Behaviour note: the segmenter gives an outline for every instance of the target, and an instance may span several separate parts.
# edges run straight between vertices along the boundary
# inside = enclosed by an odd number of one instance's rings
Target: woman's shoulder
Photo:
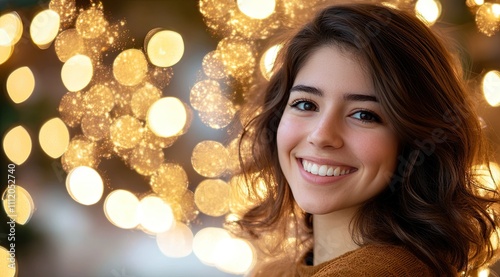
[[[371,276],[375,277],[382,276],[407,276],[416,277],[421,276],[425,277],[434,275],[429,267],[406,248],[401,246],[385,245],[368,245],[347,253],[339,257],[316,266],[312,266],[298,265],[298,276],[312,276],[316,277],[331,276]]]

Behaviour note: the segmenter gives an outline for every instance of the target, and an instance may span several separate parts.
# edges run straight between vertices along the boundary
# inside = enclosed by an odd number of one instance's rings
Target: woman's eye
[[[302,111],[315,111],[317,110],[317,106],[313,103],[309,101],[299,100],[301,101],[296,101],[291,104],[291,107],[298,109]]]
[[[360,120],[364,122],[381,122],[380,117],[377,115],[371,112],[367,111],[359,111],[352,114],[353,119],[354,118]]]

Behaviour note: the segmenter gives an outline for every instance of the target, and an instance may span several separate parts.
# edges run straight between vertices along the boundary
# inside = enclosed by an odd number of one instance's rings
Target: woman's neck
[[[333,259],[345,253],[359,248],[359,246],[353,241],[349,226],[354,215],[358,208],[357,206],[328,214],[320,215],[313,215],[314,251],[314,265]]]

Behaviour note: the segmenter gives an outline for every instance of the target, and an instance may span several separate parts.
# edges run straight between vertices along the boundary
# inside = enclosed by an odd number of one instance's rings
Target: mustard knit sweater
[[[391,276],[398,277],[404,276],[413,277],[421,277],[433,276],[431,269],[404,247],[383,245],[368,245],[342,255],[332,260],[313,266],[308,266],[303,263],[299,264],[297,268],[297,276],[303,277],[310,276],[318,277],[335,276],[354,276],[387,277]]]

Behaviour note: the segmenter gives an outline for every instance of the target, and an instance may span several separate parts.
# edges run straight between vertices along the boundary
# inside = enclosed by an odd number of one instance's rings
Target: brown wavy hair
[[[489,239],[499,224],[491,209],[498,202],[498,193],[483,186],[474,169],[478,164],[488,164],[488,156],[482,128],[470,94],[463,80],[461,70],[457,70],[455,58],[436,35],[424,24],[414,16],[402,11],[370,4],[352,4],[327,7],[286,42],[278,58],[274,74],[263,90],[258,113],[245,123],[240,143],[242,170],[251,186],[263,182],[267,187],[267,194],[237,222],[245,233],[257,239],[271,230],[283,235],[282,241],[290,235],[289,228],[291,222],[302,228],[295,228],[294,236],[309,238],[311,233],[310,216],[298,209],[279,165],[276,138],[277,127],[288,99],[290,89],[298,72],[312,53],[322,46],[333,45],[354,53],[364,62],[371,75],[378,99],[395,130],[400,142],[398,164],[391,181],[383,192],[363,205],[352,222],[355,238],[359,244],[379,243],[405,246],[432,268],[438,276],[450,276],[487,264],[494,255],[494,247]],[[242,154],[246,148],[249,143],[250,156]]]

